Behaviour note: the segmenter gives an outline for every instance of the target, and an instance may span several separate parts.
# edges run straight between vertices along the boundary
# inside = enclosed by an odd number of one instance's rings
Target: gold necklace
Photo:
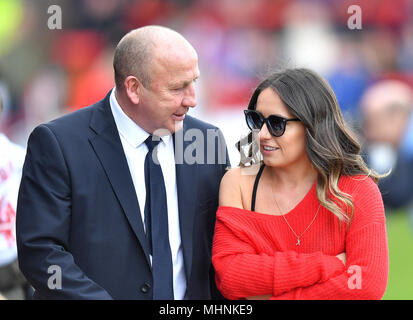
[[[300,246],[301,243],[301,239],[305,232],[308,230],[315,220],[318,214],[320,207],[320,203],[319,205],[315,215],[312,221],[311,222],[301,235],[299,237],[290,225],[284,215],[281,211],[277,201],[276,202],[275,194],[272,183],[271,182],[271,187],[273,194],[274,199],[280,213],[284,219],[286,223],[293,233],[296,236],[297,240],[296,246]]]

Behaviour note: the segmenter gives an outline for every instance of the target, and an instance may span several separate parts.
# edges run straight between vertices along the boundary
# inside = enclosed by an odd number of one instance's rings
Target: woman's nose
[[[258,135],[259,135],[259,139],[262,140],[267,140],[272,138],[272,136],[268,130],[267,125],[268,124],[264,123]]]

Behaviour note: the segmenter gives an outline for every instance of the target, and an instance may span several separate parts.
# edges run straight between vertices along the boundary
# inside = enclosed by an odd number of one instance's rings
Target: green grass
[[[403,211],[394,211],[387,214],[387,227],[389,250],[389,276],[387,290],[382,300],[413,300],[413,233],[407,212]]]

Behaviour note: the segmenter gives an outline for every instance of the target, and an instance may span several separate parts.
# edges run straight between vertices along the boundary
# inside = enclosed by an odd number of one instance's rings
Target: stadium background
[[[0,0],[0,91],[4,100],[5,114],[2,119],[1,129],[13,141],[25,147],[29,133],[37,125],[102,99],[113,86],[112,63],[113,50],[122,36],[131,29],[149,24],[157,24],[170,27],[182,33],[198,51],[201,76],[197,84],[198,106],[190,113],[221,127],[228,142],[232,164],[238,164],[239,157],[234,145],[247,131],[242,112],[255,85],[273,69],[287,67],[310,67],[328,79],[334,90],[347,121],[357,130],[358,109],[361,96],[370,83],[379,79],[401,79],[413,86],[413,0],[315,0],[311,1],[279,0],[99,0],[70,1],[66,0]],[[413,299],[413,233],[406,210],[402,208],[396,211],[386,211],[390,253],[390,275],[385,299]],[[351,15],[347,10],[352,5],[359,5],[362,11],[362,30],[351,30],[347,23]],[[47,23],[51,15],[47,9],[52,5],[58,5],[62,10],[62,29],[50,30]]]

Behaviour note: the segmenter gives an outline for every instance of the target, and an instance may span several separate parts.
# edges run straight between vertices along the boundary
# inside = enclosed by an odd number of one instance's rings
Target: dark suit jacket
[[[37,127],[30,136],[18,199],[16,226],[19,264],[23,273],[35,289],[34,299],[152,299],[152,277],[147,246],[137,198],[117,129],[110,109],[109,93],[105,99],[93,105]],[[210,299],[215,290],[211,260],[211,250],[220,181],[229,163],[225,142],[221,133],[217,128],[188,116],[184,119],[183,134],[193,127],[202,131],[204,138],[193,136],[191,141],[183,141],[184,148],[189,146],[207,149],[207,130],[218,132],[214,149],[217,154],[219,148],[224,151],[224,164],[176,164],[180,227],[187,282],[186,299]],[[57,277],[61,275],[61,289]]]
[[[384,205],[389,208],[397,209],[413,204],[413,159],[404,159],[399,153],[398,157],[397,162],[390,175],[384,178],[379,181],[379,187],[382,194]]]

